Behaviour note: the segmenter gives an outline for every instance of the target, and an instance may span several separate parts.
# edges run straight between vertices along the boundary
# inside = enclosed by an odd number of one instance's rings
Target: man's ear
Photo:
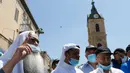
[[[86,51],[85,54],[86,59],[88,55]]]
[[[69,53],[65,52],[65,57],[68,57],[68,54]]]
[[[65,58],[67,58],[67,60],[70,56],[69,52],[67,52],[69,51],[65,52]]]
[[[86,59],[87,57],[87,55],[85,54]]]
[[[98,63],[98,58],[96,56],[96,60]]]
[[[23,45],[27,43],[28,39],[27,37],[24,42],[21,44]]]
[[[32,38],[28,36],[27,38],[26,36],[26,38],[22,45],[28,43],[28,41]]]

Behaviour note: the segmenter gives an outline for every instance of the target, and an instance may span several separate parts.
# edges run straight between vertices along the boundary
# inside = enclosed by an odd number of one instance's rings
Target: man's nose
[[[35,46],[38,46],[39,43],[36,41],[34,43]]]
[[[105,58],[105,62],[108,63],[110,62],[110,58]]]

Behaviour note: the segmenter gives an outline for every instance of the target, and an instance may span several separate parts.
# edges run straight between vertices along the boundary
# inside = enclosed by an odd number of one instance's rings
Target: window
[[[2,0],[0,0],[0,3],[2,3]]]
[[[26,22],[27,20],[27,24],[29,24],[29,18],[28,16]]]
[[[96,32],[100,32],[100,29],[99,24],[97,24],[95,25],[96,29]]]
[[[19,32],[20,30],[20,32],[25,31],[27,31],[32,30],[31,26],[28,24],[20,24]]]
[[[102,45],[103,44],[99,43],[98,42],[97,47],[101,47]]]
[[[19,12],[17,8],[16,7],[15,14],[15,15],[14,19],[17,23],[18,21]]]

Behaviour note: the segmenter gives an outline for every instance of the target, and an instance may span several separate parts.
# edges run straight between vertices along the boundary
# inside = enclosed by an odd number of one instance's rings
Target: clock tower
[[[92,1],[92,7],[91,12],[87,17],[87,21],[88,35],[88,39],[89,45],[92,45],[100,47],[100,46],[105,47],[107,47],[106,33],[105,28],[104,19],[98,12],[94,4],[94,1]]]

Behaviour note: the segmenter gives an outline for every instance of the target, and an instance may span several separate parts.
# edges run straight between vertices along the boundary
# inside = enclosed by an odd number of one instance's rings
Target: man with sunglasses
[[[38,35],[33,31],[25,31],[21,33],[16,37],[16,38],[4,55],[0,57],[0,65],[4,65],[1,70],[2,71],[6,73],[44,73],[43,67],[44,69],[43,59],[40,54],[40,48],[38,46],[39,42],[38,39]]]
[[[29,33],[28,37],[26,43],[27,41],[27,45],[32,49],[32,52],[23,59],[24,73],[44,73],[44,65],[43,67],[44,63],[43,65],[43,59],[41,55],[40,54],[41,50],[38,46],[39,44],[38,35],[37,34]]]

